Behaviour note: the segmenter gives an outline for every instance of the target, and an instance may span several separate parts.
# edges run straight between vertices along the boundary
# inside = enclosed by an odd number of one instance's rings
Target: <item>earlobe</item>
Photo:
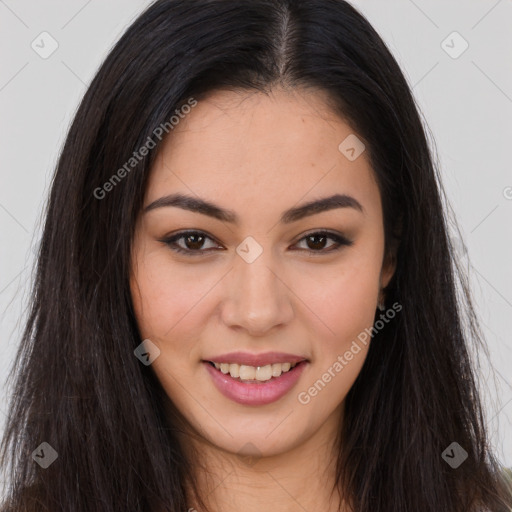
[[[388,250],[383,259],[383,263],[381,271],[381,281],[380,285],[382,290],[386,288],[394,275],[396,271],[398,250],[400,243],[400,239],[402,232],[402,219],[400,217],[395,226]]]
[[[395,273],[397,264],[396,251],[396,247],[392,247],[394,248],[385,256],[381,271],[380,280],[380,288],[378,302],[378,308],[381,312],[385,310],[385,290]]]
[[[387,255],[384,260],[381,272],[381,289],[386,288],[391,280],[396,270],[396,255],[393,251],[392,253]]]

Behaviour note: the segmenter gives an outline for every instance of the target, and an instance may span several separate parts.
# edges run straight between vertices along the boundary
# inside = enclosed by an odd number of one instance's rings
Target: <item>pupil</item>
[[[202,245],[204,242],[204,238],[202,235],[192,234],[193,235],[188,235],[186,238],[186,243],[188,248],[193,249],[200,249]],[[190,242],[190,241],[195,239],[200,239],[199,243],[197,240],[194,242],[195,241]]]
[[[308,244],[310,248],[315,249],[321,249],[323,248],[326,237],[323,235],[310,235],[308,238],[309,241],[316,239],[318,239],[323,240],[319,243],[313,243],[313,247],[312,248],[311,244]]]

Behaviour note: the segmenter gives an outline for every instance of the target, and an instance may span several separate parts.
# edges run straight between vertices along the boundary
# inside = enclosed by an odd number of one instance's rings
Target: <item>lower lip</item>
[[[264,405],[274,402],[278,400],[291,390],[298,380],[307,363],[306,361],[302,361],[295,366],[292,370],[282,373],[280,377],[256,383],[251,382],[245,383],[232,378],[229,373],[225,374],[218,370],[209,363],[204,361],[206,368],[218,390],[226,397],[240,404],[249,405]]]

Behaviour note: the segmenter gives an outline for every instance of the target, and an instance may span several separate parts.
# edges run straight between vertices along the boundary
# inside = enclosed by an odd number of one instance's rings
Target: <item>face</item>
[[[362,366],[369,347],[369,337],[362,334],[373,325],[380,290],[388,284],[394,270],[384,257],[384,230],[379,190],[364,150],[356,159],[359,146],[342,142],[355,131],[330,111],[321,91],[275,90],[271,94],[218,91],[201,101],[176,125],[163,146],[151,173],[133,245],[131,291],[140,334],[151,352],[159,354],[150,365],[169,397],[187,421],[192,431],[210,445],[231,453],[257,452],[262,455],[276,455],[304,446],[314,438],[337,430],[342,417],[344,400]]]

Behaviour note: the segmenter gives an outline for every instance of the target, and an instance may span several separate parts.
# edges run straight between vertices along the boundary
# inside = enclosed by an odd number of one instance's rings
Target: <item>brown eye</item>
[[[308,248],[315,250],[321,250],[325,248],[325,245],[328,238],[324,235],[314,234],[312,235],[308,235],[306,238],[308,246]]]
[[[213,241],[213,239],[204,233],[196,231],[188,231],[179,233],[167,238],[159,240],[169,246],[172,250],[180,253],[184,253],[192,256],[201,255],[212,250],[212,248],[219,247],[214,244],[213,247],[209,247],[205,248],[205,244],[207,240]],[[178,243],[178,241],[182,241],[182,243]]]
[[[200,249],[204,243],[205,238],[203,235],[194,233],[189,235],[183,236],[183,239],[187,249],[196,250]]]
[[[299,242],[299,244],[305,241],[307,247],[303,250],[308,250],[313,253],[325,253],[337,250],[342,246],[349,246],[353,244],[353,241],[349,240],[343,236],[333,233],[321,231],[319,232],[311,233],[302,238]],[[329,239],[335,241],[326,247],[326,244]]]

